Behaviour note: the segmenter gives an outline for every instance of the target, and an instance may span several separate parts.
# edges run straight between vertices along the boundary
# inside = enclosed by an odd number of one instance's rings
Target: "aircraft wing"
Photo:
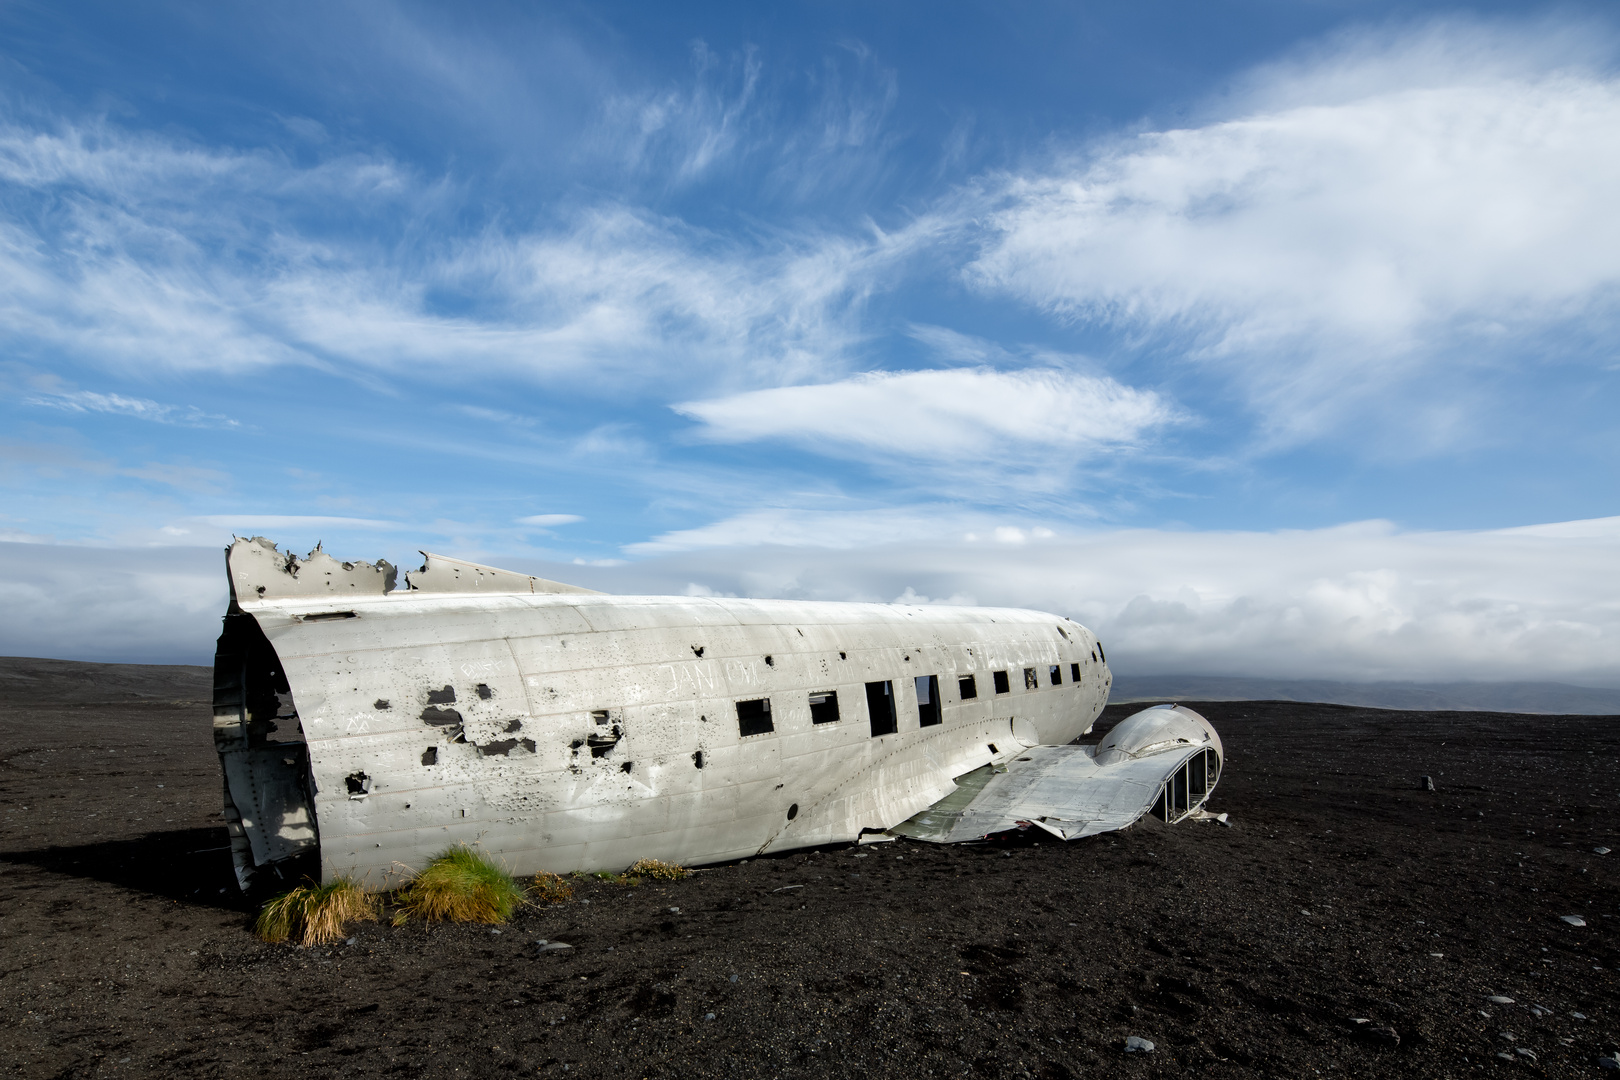
[[[1198,737],[1194,723],[1207,729],[1207,723],[1190,709],[1147,709],[1121,740],[1110,737],[1101,746],[1033,745],[1005,766],[986,766],[956,778],[956,790],[936,804],[888,831],[915,839],[944,843],[969,841],[1030,824],[1062,839],[1069,840],[1125,828],[1149,813],[1166,821],[1177,821],[1199,809],[1214,786],[1220,766],[1219,741]]]

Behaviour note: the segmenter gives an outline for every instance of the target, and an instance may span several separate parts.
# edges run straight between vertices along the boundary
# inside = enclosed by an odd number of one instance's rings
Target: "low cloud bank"
[[[761,543],[757,530],[714,526],[704,532],[710,547],[676,549],[648,544],[652,558],[608,568],[482,555],[487,560],[610,591],[998,605],[1040,608],[1079,619],[1099,632],[1120,675],[1191,674],[1351,680],[1550,680],[1620,688],[1620,596],[1612,573],[1620,558],[1620,518],[1491,531],[1404,532],[1385,522],[1267,533],[1132,530],[1063,535],[1032,527],[965,532],[941,521],[934,538],[875,543],[870,532],[845,547],[809,546],[814,521],[799,520],[795,546]],[[0,631],[0,652],[84,659],[206,663],[226,599],[220,553],[214,549],[156,548],[133,551],[4,543],[0,603],[9,615]],[[829,523],[828,534],[848,538],[848,522]]]
[[[0,654],[109,662],[210,664],[228,598],[222,549],[214,547],[161,547],[118,549],[27,543],[0,543]]]

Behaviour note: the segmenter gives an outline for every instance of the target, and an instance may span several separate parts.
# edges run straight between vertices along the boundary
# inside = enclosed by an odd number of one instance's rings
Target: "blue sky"
[[[578,579],[605,588],[1014,603],[1084,616],[1136,668],[1354,677],[1554,676],[1615,684],[1620,595],[1570,569],[1611,565],[1618,548],[1616,287],[1620,280],[1620,38],[1612,5],[1176,4],[478,5],[17,5],[0,5],[0,531],[6,651],[154,660],[203,656],[221,593],[217,549],[234,532],[407,564],[416,547]],[[70,612],[50,587],[87,551],[121,567],[122,616],[91,592]]]

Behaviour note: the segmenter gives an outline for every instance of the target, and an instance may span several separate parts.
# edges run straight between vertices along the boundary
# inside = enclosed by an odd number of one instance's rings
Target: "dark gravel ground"
[[[1615,718],[1384,711],[1289,703],[1192,703],[1222,731],[1230,759],[1211,808],[1230,813],[1232,825],[1147,823],[1093,840],[939,847],[907,842],[786,854],[711,869],[683,882],[629,887],[587,880],[568,904],[528,911],[499,933],[473,927],[360,927],[354,945],[307,950],[258,943],[227,866],[203,671],[77,665],[31,676],[13,661],[0,676],[0,1072],[29,1077],[150,1075],[276,1077],[372,1076],[765,1077],[856,1076],[1602,1076],[1597,1059],[1620,1045],[1617,864],[1615,795],[1620,788],[1620,727]],[[538,938],[571,942],[573,951],[540,955]],[[1153,1052],[1125,1054],[1129,1035],[1154,1041]],[[1138,706],[1110,707],[1099,731]]]

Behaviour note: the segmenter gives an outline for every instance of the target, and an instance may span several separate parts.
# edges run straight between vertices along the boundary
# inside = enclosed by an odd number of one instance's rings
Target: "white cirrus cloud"
[[[518,519],[518,523],[543,528],[580,522],[585,519],[579,515],[559,513],[526,516]]]
[[[193,406],[179,406],[113,393],[76,390],[50,393],[39,393],[23,399],[28,404],[80,413],[98,413],[128,416],[160,423],[203,428],[239,428],[239,422],[226,416],[207,413]]]
[[[747,511],[707,525],[664,533],[649,540],[625,546],[626,553],[644,556],[687,551],[768,546],[790,548],[846,550],[896,543],[917,543],[949,533],[960,537],[994,532],[1000,525],[989,515],[946,504],[935,504],[863,510],[815,510],[792,508],[765,508]]]
[[[371,368],[430,378],[467,370],[610,383],[619,390],[625,377],[721,387],[801,380],[845,368],[841,356],[864,335],[858,319],[866,299],[919,231],[898,239],[783,232],[745,237],[720,236],[630,205],[601,204],[527,230],[453,231],[444,242],[399,246],[379,258],[375,233],[406,217],[430,218],[443,210],[438,186],[386,160],[344,155],[307,167],[274,153],[239,153],[97,123],[41,125],[0,119],[0,180],[13,194],[0,214],[0,271],[10,286],[0,301],[0,340],[66,350],[79,359],[120,370],[241,370],[284,364]],[[347,206],[362,229],[316,233],[303,219]]]
[[[962,212],[985,222],[978,254],[964,272],[979,287],[1068,318],[1193,337],[1192,355],[1235,379],[1278,427],[1303,435],[1430,366],[1466,366],[1514,344],[1515,336],[1597,317],[1610,325],[1620,290],[1620,218],[1611,211],[1620,184],[1620,82],[1613,74],[1565,61],[1494,31],[1445,26],[1393,43],[1340,42],[1340,53],[1257,74],[1232,116],[1185,129],[1152,131],[1100,145],[1047,171],[987,180]]]
[[[1127,387],[1110,378],[1046,369],[1003,371],[982,368],[871,373],[832,383],[779,387],[675,405],[676,411],[704,423],[703,436],[719,441],[740,442],[773,439],[799,443],[839,453],[895,455],[948,462],[1061,454],[1070,458],[1100,447],[1129,444],[1176,417],[1176,412],[1157,393]]]

